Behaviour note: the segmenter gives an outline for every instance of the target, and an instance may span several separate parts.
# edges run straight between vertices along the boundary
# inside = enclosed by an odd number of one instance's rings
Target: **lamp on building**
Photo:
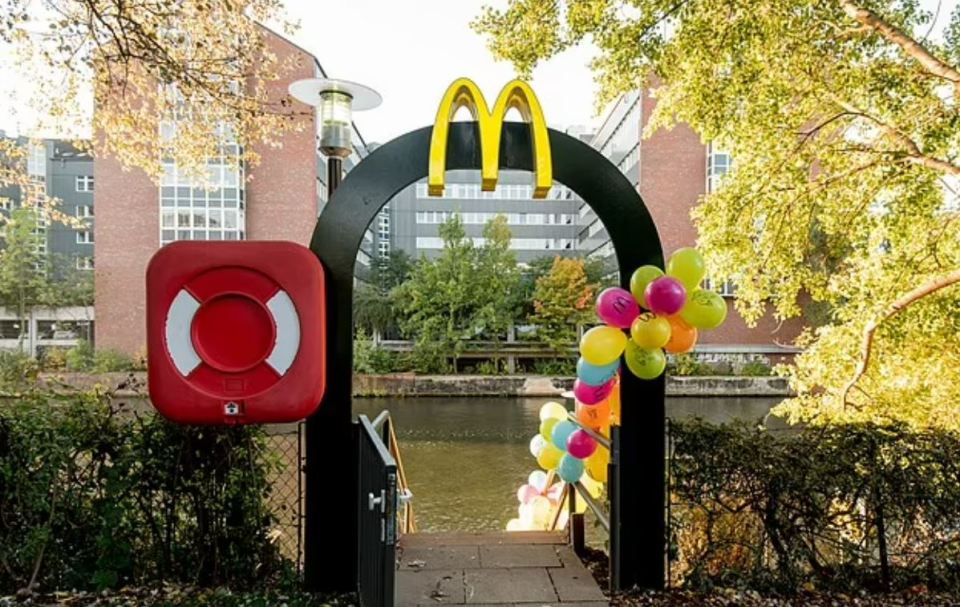
[[[289,87],[290,94],[299,101],[318,108],[320,128],[319,149],[328,159],[328,194],[332,194],[339,184],[342,172],[342,159],[348,157],[352,151],[352,111],[363,111],[378,107],[382,101],[381,95],[374,90],[363,85],[348,81],[322,78],[323,79],[306,79],[293,82]]]

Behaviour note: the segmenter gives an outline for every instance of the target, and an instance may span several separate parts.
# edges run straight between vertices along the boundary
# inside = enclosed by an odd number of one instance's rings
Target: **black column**
[[[352,344],[352,327],[342,327],[343,334],[327,330],[327,387],[321,408],[306,421],[304,553],[304,583],[307,590],[349,592],[356,590],[357,576],[357,535],[356,504],[357,464],[351,423],[352,353],[344,355],[342,341]],[[337,287],[326,267],[327,327],[340,327],[339,318],[351,323],[349,308],[344,315],[341,298],[336,297]],[[329,202],[342,180],[342,162],[341,158],[327,157],[327,189]]]

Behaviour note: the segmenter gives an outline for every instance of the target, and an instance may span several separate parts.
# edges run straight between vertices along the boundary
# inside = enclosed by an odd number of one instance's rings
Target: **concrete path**
[[[598,607],[607,605],[608,601],[591,575],[559,533],[535,532],[504,532],[500,533],[411,534],[402,537],[398,552],[398,560],[396,606],[403,607],[448,605],[499,606],[507,605],[573,607]]]

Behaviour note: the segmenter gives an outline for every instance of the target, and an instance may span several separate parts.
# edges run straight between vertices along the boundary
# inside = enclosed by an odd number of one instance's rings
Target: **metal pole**
[[[306,439],[304,463],[305,477],[304,556],[304,585],[308,590],[330,592],[351,592],[357,589],[357,506],[354,499],[357,493],[357,483],[356,432],[352,425],[351,386],[332,382],[328,387],[328,396],[334,396],[333,392],[338,391],[333,402],[329,402],[306,420]],[[329,201],[340,184],[342,177],[342,159],[327,156],[327,192]],[[332,378],[350,373],[331,373]],[[328,308],[328,316],[337,312]],[[328,356],[335,351],[328,347]]]

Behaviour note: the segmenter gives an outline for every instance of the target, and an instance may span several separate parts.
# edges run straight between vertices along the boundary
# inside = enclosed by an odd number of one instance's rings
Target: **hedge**
[[[269,533],[274,520],[267,503],[269,473],[279,465],[266,449],[262,431],[251,427],[202,428],[173,425],[153,414],[139,414],[112,403],[108,394],[88,393],[65,398],[30,392],[13,401],[0,403],[0,595],[23,589],[98,589],[166,581],[206,585],[226,584],[236,588],[248,587],[279,569],[283,563]]]
[[[717,426],[695,421],[671,424],[672,453],[669,469],[671,570],[674,583],[690,587],[737,586],[772,592],[886,590],[922,587],[949,592],[960,592],[960,435],[940,430],[911,430],[902,426],[846,425],[777,432],[743,425]]]

